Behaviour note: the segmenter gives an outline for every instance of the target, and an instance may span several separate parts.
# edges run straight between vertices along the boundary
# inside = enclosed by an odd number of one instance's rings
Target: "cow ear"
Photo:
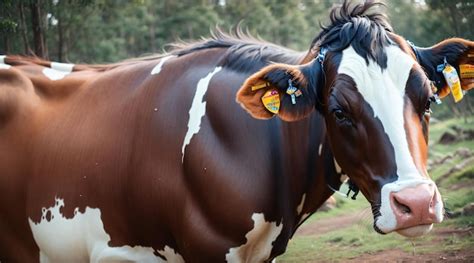
[[[321,73],[321,67],[318,61],[313,61],[307,64],[298,66],[282,64],[273,64],[262,69],[248,78],[239,90],[236,97],[237,102],[249,113],[255,118],[260,119],[268,119],[278,115],[282,120],[289,121],[295,121],[306,117],[315,109],[317,92],[316,91]]]
[[[468,40],[457,38],[453,38],[451,39],[445,40],[429,48],[415,48],[418,54],[417,58],[419,63],[424,69],[428,76],[434,83],[438,90],[437,93],[442,98],[451,92],[442,73],[437,70],[438,66],[442,65],[446,62],[456,68],[461,81],[461,86],[463,90],[468,90],[474,88],[474,42]]]

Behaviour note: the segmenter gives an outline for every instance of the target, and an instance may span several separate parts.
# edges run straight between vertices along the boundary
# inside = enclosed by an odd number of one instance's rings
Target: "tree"
[[[9,53],[10,49],[10,36],[17,31],[18,24],[14,20],[12,16],[12,12],[14,8],[13,0],[5,0],[0,3],[0,39],[3,44],[3,49],[0,48],[0,53]]]
[[[44,40],[43,25],[43,19],[41,9],[41,0],[30,0],[31,21],[32,25],[34,50],[36,56],[43,58],[46,58],[46,49]]]

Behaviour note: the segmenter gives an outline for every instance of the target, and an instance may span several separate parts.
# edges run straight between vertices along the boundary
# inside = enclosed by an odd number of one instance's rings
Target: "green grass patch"
[[[474,178],[474,160],[472,163],[467,166],[463,169],[459,171],[451,173],[446,179],[441,182],[441,187],[446,188],[448,188],[453,185],[465,184],[466,185],[471,182]]]
[[[329,261],[342,261],[369,253],[374,253],[388,249],[396,248],[408,252],[412,252],[415,246],[417,253],[424,253],[432,250],[423,248],[416,249],[416,243],[426,243],[435,237],[433,235],[429,235],[419,238],[414,241],[396,234],[388,235],[381,235],[374,232],[371,223],[365,222],[359,222],[347,228],[341,229],[327,233],[317,237],[311,236],[296,237],[290,242],[287,253],[277,259],[278,262],[288,262]]]
[[[467,204],[473,202],[474,202],[474,189],[464,188],[463,188],[456,191],[451,191],[447,190],[442,193],[442,194],[445,204],[446,209],[448,209],[452,211],[463,207]]]

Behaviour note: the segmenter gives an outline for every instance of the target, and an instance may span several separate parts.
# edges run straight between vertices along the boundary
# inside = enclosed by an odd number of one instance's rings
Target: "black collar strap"
[[[439,79],[435,81],[431,80],[433,96],[429,99],[432,101],[436,103],[437,104],[441,104],[441,101],[438,94],[438,90],[441,82]],[[418,47],[414,45],[411,41],[407,40],[406,40],[416,57],[417,62],[421,64],[421,60],[420,54],[418,50]],[[439,65],[437,65],[437,72],[439,72],[443,70],[447,63],[445,57],[444,63]]]
[[[418,62],[418,63],[422,62],[420,60],[420,55],[418,49],[418,47],[414,45],[411,41],[407,40],[407,42],[414,53],[416,57],[416,59]]]

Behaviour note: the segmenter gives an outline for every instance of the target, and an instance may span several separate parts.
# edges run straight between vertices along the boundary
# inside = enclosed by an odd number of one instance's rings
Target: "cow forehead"
[[[411,155],[404,125],[404,101],[406,85],[412,68],[415,62],[414,59],[404,52],[397,46],[390,46],[385,49],[387,56],[387,68],[383,69],[375,62],[370,59],[368,65],[363,57],[357,54],[355,50],[351,47],[344,50],[338,70],[338,74],[345,74],[351,77],[356,84],[357,89],[364,99],[373,110],[374,115],[381,123],[395,151],[395,155],[397,167],[397,174],[401,180],[406,179],[413,179],[413,177],[420,177]]]
[[[412,57],[402,51],[399,47],[393,45],[385,48],[387,59],[387,68],[382,69],[379,65],[369,58],[369,62],[368,66],[365,59],[356,52],[352,46],[350,46],[343,51],[343,55],[338,70],[338,74],[346,74],[353,78],[354,82],[357,84],[357,88],[362,92],[366,91],[368,96],[373,97],[379,95],[383,95],[384,92],[396,92],[403,96],[408,78],[415,61]]]

